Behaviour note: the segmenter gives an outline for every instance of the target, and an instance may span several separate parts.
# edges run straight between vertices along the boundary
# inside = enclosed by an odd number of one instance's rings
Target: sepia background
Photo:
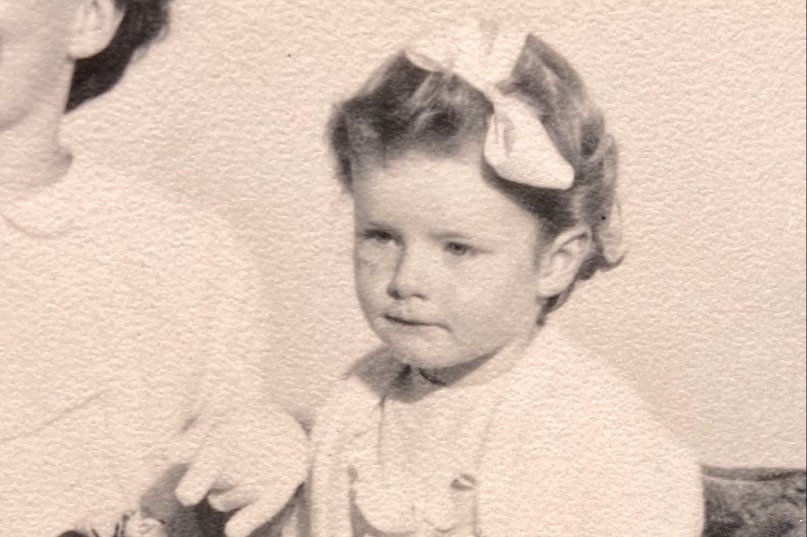
[[[78,149],[114,161],[121,171],[189,193],[200,207],[223,214],[253,251],[265,278],[265,314],[271,326],[265,364],[273,396],[307,423],[334,378],[374,343],[354,300],[350,262],[350,199],[336,183],[322,133],[333,102],[349,95],[381,59],[414,33],[451,25],[459,13],[524,21],[575,64],[610,122],[622,150],[621,185],[629,255],[622,266],[583,285],[553,319],[573,339],[616,364],[672,428],[695,447],[704,463],[805,466],[805,15],[803,1],[605,1],[425,0],[331,3],[318,0],[235,0],[178,2],[170,35],[130,70],[124,85],[71,116],[65,133]]]

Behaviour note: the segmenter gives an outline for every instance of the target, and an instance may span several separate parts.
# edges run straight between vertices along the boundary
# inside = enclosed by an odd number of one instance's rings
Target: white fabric
[[[169,464],[190,455],[212,420],[255,401],[261,385],[255,362],[262,330],[256,321],[257,294],[253,286],[259,281],[247,257],[236,245],[224,224],[211,216],[197,214],[155,187],[134,183],[78,160],[63,180],[18,202],[0,204],[0,355],[3,363],[0,383],[0,536],[52,537],[100,511],[121,513],[133,508]]]
[[[693,456],[656,421],[636,395],[606,365],[575,350],[551,329],[543,329],[518,367],[473,395],[485,404],[469,409],[468,417],[483,417],[486,427],[475,426],[480,441],[478,463],[474,463],[468,451],[456,450],[463,469],[474,468],[476,533],[487,536],[587,537],[591,535],[626,537],[666,536],[675,537],[699,537],[702,525],[703,501],[699,468]],[[383,349],[361,362],[350,377],[340,384],[319,417],[314,432],[315,452],[310,489],[312,532],[315,537],[354,537],[351,520],[351,483],[367,464],[357,463],[358,446],[373,445],[362,438],[384,435],[382,402],[401,373],[401,368]],[[399,498],[405,507],[425,503],[415,496]],[[461,404],[445,409],[459,418]],[[490,404],[490,414],[478,410]],[[436,436],[436,444],[446,440]],[[431,535],[422,531],[411,535]]]
[[[417,535],[438,532],[442,535],[461,537],[472,535],[475,516],[476,485],[483,439],[501,390],[507,385],[503,376],[490,384],[471,387],[438,389],[414,370],[409,370],[391,386],[383,404],[374,415],[377,420],[366,433],[355,438],[351,447],[352,459],[350,470],[355,475],[353,486],[354,506],[374,532],[382,531],[384,535]]]

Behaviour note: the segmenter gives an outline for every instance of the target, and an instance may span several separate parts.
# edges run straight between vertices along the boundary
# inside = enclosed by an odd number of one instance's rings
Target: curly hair
[[[121,78],[135,53],[162,35],[166,29],[169,19],[169,0],[115,0],[117,8],[123,12],[123,17],[111,42],[105,49],[92,57],[81,59],[76,62],[65,111],[70,112],[83,103],[104,93],[114,87]]]
[[[588,97],[583,81],[567,60],[540,39],[530,33],[509,77],[498,85],[502,92],[517,97],[532,107],[559,152],[574,168],[574,184],[567,190],[542,189],[510,181],[484,163],[483,174],[502,192],[538,218],[544,236],[551,239],[572,226],[585,223],[591,230],[593,244],[577,275],[576,280],[590,279],[598,270],[607,270],[621,263],[622,253],[615,253],[617,240],[610,229],[612,217],[617,217],[616,187],[618,156],[616,143],[606,129],[603,115]],[[482,144],[494,107],[479,90],[453,73],[426,71],[411,63],[403,52],[392,57],[357,94],[336,107],[328,127],[331,150],[336,155],[338,179],[350,190],[357,165],[382,165],[414,150],[448,158],[470,143]],[[574,288],[574,282],[566,291],[547,300],[541,317],[562,305]]]

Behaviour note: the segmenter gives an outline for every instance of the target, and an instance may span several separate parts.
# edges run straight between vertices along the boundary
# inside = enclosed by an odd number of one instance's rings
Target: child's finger
[[[250,533],[274,517],[285,505],[289,498],[273,495],[271,496],[264,496],[254,503],[245,507],[239,511],[235,513],[225,526],[225,535],[228,537],[248,537]]]
[[[207,494],[215,484],[217,480],[219,472],[218,464],[215,463],[215,459],[209,451],[203,449],[196,460],[192,461],[186,473],[175,490],[175,494],[178,500],[185,506],[197,505]]]
[[[226,491],[213,491],[208,494],[208,502],[215,510],[223,512],[227,512],[242,508],[256,500],[260,495],[260,489],[256,486],[240,486]]]

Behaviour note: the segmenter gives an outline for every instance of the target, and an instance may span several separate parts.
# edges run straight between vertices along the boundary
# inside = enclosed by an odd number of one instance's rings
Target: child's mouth
[[[423,322],[418,320],[400,317],[388,314],[384,314],[384,318],[392,323],[402,325],[402,326],[417,327],[433,326],[434,323]]]

